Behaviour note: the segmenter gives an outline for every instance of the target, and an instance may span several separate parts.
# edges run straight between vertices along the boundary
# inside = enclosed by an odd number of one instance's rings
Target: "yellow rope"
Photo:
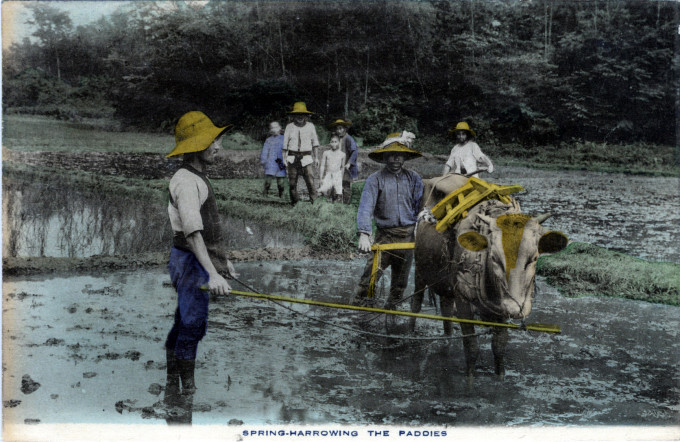
[[[441,320],[460,323],[464,323],[482,326],[515,329],[519,330],[534,331],[556,334],[562,333],[559,325],[533,323],[522,326],[512,323],[498,323],[485,321],[442,316],[393,310],[389,310],[371,307],[366,307],[343,304],[333,303],[296,298],[232,290],[231,294],[239,296],[255,298],[276,301],[289,302],[333,308],[371,312],[413,317],[436,320]]]

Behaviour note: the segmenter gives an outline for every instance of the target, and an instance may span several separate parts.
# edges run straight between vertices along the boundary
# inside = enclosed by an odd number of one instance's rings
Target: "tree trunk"
[[[475,61],[474,40],[475,40],[474,21],[474,0],[470,0],[470,26],[472,41],[473,42],[472,51],[471,62],[472,60],[471,66],[474,70]]]
[[[327,91],[326,108],[326,112],[327,114],[330,108],[330,101],[331,81],[331,75],[330,66],[328,66],[327,69]]]
[[[366,73],[365,80],[364,101],[364,106],[368,105],[367,104],[368,87],[369,75],[369,70],[370,54],[370,50],[367,46],[367,52]]]
[[[280,57],[281,63],[282,77],[286,78],[286,72],[284,58],[284,48],[282,34],[281,25],[281,21],[277,20],[279,39],[279,47]]]
[[[552,45],[551,41],[552,39],[552,28],[553,20],[554,4],[551,4],[550,7],[549,19],[548,24],[548,46],[551,47]]]
[[[344,118],[347,118],[348,112],[349,114],[348,108],[349,110],[349,87],[346,83],[345,95],[344,114]]]
[[[335,64],[336,72],[335,74],[337,86],[337,92],[340,93],[342,92],[342,87],[340,79],[339,68],[339,66],[338,53],[336,48],[335,55]]]
[[[544,5],[544,52],[543,57],[544,55],[544,60],[547,60],[547,56],[548,34],[548,5],[547,0],[546,1]]]
[[[57,77],[60,81],[61,80],[60,69],[60,59],[58,50],[55,47],[56,65]]]

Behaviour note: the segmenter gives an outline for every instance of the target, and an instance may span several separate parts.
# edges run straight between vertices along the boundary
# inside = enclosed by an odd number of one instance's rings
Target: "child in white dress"
[[[340,150],[340,142],[338,136],[334,135],[330,140],[331,150],[324,151],[320,165],[320,177],[322,181],[322,185],[318,190],[318,196],[329,195],[331,188],[335,191],[332,197],[332,202],[342,198],[342,182],[346,159],[345,153]]]
[[[450,131],[456,138],[457,143],[453,148],[443,170],[443,174],[453,173],[477,177],[479,172],[486,171],[490,173],[494,170],[491,160],[483,153],[478,145],[472,140],[476,135],[466,122],[460,122]]]

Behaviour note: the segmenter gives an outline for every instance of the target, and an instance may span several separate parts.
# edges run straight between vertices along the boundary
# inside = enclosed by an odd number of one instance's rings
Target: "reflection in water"
[[[95,255],[117,255],[167,251],[172,241],[172,233],[165,206],[144,203],[120,196],[78,191],[72,188],[57,189],[45,183],[32,183],[15,180],[3,180],[3,191],[4,229],[3,256],[89,257]],[[303,236],[291,232],[264,227],[246,221],[224,216],[222,220],[226,248],[233,249],[268,247],[299,247],[303,242]]]

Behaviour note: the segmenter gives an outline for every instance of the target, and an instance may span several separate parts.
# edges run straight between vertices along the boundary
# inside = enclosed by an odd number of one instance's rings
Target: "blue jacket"
[[[280,177],[286,176],[286,171],[280,169],[277,159],[283,164],[282,150],[284,135],[275,135],[267,138],[263,147],[260,158],[260,162],[264,168],[265,175],[270,175]]]
[[[369,176],[366,180],[357,215],[358,232],[370,234],[372,230],[371,220],[374,219],[378,228],[386,228],[412,225],[416,223],[423,192],[423,184],[420,175],[416,172],[404,169],[397,175],[383,168]]]

